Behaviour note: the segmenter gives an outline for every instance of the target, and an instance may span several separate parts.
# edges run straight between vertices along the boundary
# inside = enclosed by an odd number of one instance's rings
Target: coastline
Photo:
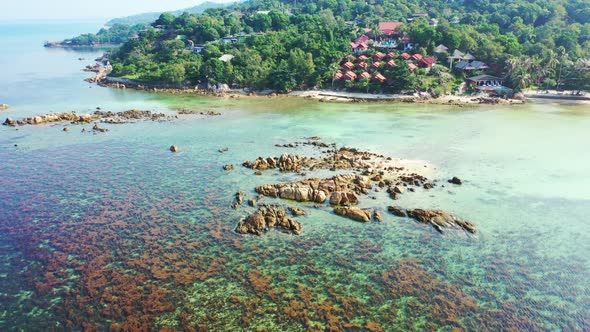
[[[100,86],[122,89],[128,88],[143,91],[171,93],[172,94],[191,94],[207,96],[236,98],[241,97],[258,97],[262,96],[271,97],[295,97],[316,100],[320,102],[394,102],[417,103],[461,106],[466,105],[491,104],[523,104],[526,100],[518,99],[505,99],[501,98],[477,95],[467,96],[448,95],[437,97],[433,97],[427,93],[415,93],[410,95],[398,94],[375,94],[352,92],[344,92],[332,90],[316,90],[294,91],[287,93],[279,93],[273,90],[253,91],[248,91],[244,89],[231,89],[216,87],[199,86],[191,87],[183,85],[163,84],[159,84],[140,82],[128,79],[109,77],[108,76],[96,84]]]

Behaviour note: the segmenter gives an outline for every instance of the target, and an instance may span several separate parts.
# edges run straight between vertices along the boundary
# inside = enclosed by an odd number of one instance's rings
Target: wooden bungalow
[[[389,60],[385,65],[385,67],[389,68],[395,66],[396,64],[397,63],[393,60]]]
[[[371,74],[370,74],[367,72],[363,72],[362,74],[361,72],[360,78],[363,79],[369,79],[371,78]]]
[[[388,60],[395,58],[396,56],[395,52],[390,52],[386,54],[385,58]]]
[[[351,70],[354,69],[355,65],[351,62],[347,62],[341,66],[347,70]]]
[[[440,44],[435,48],[434,53],[441,54],[447,54],[449,50],[448,47],[447,47],[442,44]]]
[[[421,59],[419,63],[420,65],[421,66],[425,68],[431,68],[436,62],[436,60],[432,57],[423,57],[425,58]]]
[[[412,56],[409,54],[405,52],[404,52],[400,54],[400,58],[404,59],[405,60],[410,60]]]
[[[357,77],[357,76],[354,72],[350,71],[346,72],[343,77],[345,79],[343,80],[347,80],[354,81]]]
[[[357,64],[357,68],[365,70],[367,70],[369,66],[369,64],[365,62],[361,62]]]
[[[409,67],[411,72],[413,73],[418,67],[419,66],[417,66],[413,63],[409,62],[411,63],[408,63],[408,67]]]
[[[359,43],[351,42],[350,45],[351,49],[351,53],[355,54],[365,52],[369,49],[368,45],[364,42]]]
[[[357,62],[363,62],[367,60],[368,58],[367,56],[363,55],[360,56],[356,58]]]
[[[386,77],[385,77],[381,74],[380,73],[376,73],[373,77],[373,80],[377,81],[381,83],[383,83],[387,80]]]
[[[376,61],[380,60],[385,56],[384,54],[380,52],[376,52],[373,56],[373,59]]]
[[[420,61],[425,57],[421,54],[417,53],[417,54],[412,55],[412,59],[413,59],[419,62]]]
[[[334,80],[341,80],[344,76],[345,75],[340,72],[337,72],[334,76]]]
[[[376,70],[380,67],[381,63],[379,61],[375,61],[371,66],[370,68]]]

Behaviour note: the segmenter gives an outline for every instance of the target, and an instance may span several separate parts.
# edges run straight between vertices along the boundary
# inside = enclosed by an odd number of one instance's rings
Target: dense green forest
[[[350,53],[350,43],[369,29],[378,32],[378,21],[401,21],[400,34],[408,38],[415,46],[409,53],[433,54],[436,45],[443,44],[450,49],[471,53],[491,68],[470,74],[489,74],[505,77],[508,85],[518,90],[537,85],[546,88],[567,88],[590,91],[590,0],[584,0],[466,0],[462,1],[374,0],[367,1],[335,0],[300,1],[254,0],[223,9],[210,9],[199,15],[185,13],[177,17],[164,13],[152,25],[158,28],[140,33],[140,38],[128,41],[112,57],[115,75],[143,81],[180,84],[225,83],[233,87],[258,89],[269,88],[284,91],[298,88],[329,87],[334,84],[334,74],[340,67],[343,58]],[[443,92],[452,90],[467,74],[449,71],[445,58],[439,58],[439,63],[429,70],[419,69],[412,73],[402,60],[389,68],[379,67],[382,72],[395,78],[394,83],[382,84],[361,79],[341,85],[347,89],[373,91],[398,91],[416,89]],[[232,42],[223,42],[219,38],[241,35]],[[199,55],[193,48],[197,44],[205,44]],[[408,21],[416,13],[427,13],[429,17],[417,17]],[[232,54],[232,60],[223,61],[222,54]],[[401,42],[398,53],[404,48]]]

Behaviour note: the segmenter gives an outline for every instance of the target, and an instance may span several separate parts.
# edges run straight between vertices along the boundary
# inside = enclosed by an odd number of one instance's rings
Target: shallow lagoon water
[[[11,89],[23,94],[4,101],[14,106],[1,115],[15,118],[46,113],[48,107],[56,111],[119,110],[139,108],[170,112],[178,108],[221,111],[222,116],[180,115],[177,121],[110,125],[107,134],[80,133],[82,126],[71,126],[71,132],[62,132],[62,125],[37,127],[0,128],[0,305],[1,330],[88,329],[260,330],[453,330],[588,330],[590,313],[589,268],[590,156],[584,143],[590,140],[590,114],[585,107],[535,103],[511,107],[489,106],[468,108],[401,104],[326,104],[297,99],[219,99],[103,89],[81,82],[79,55],[65,56],[59,52],[46,55],[63,62],[59,73],[48,72],[33,80],[42,94],[54,96],[50,101],[32,98],[18,82]],[[299,175],[268,172],[259,177],[238,165],[259,156],[277,156],[292,149],[274,147],[318,134],[325,141],[399,158],[422,161],[441,182],[455,175],[466,180],[462,187],[448,185],[407,195],[393,203],[383,191],[361,201],[363,206],[383,209],[384,223],[359,224],[305,204],[280,202],[304,207],[309,214],[299,219],[305,229],[300,237],[273,231],[261,237],[238,236],[232,229],[253,208],[230,209],[233,194],[238,190],[253,198],[255,185],[300,179]],[[450,231],[442,236],[430,227],[386,214],[386,206],[394,204],[405,207],[442,208],[472,221],[479,229],[476,237]],[[234,172],[222,171],[223,164],[237,165]],[[174,143],[182,150],[174,155],[167,150]],[[308,148],[296,152],[314,154],[318,151]]]

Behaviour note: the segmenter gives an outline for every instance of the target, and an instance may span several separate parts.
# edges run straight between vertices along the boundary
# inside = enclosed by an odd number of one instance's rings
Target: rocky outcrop
[[[267,232],[273,228],[277,228],[280,230],[297,235],[301,234],[303,228],[300,223],[286,216],[286,211],[279,205],[264,205],[256,211],[256,212],[239,222],[235,230],[237,233],[246,234],[260,235]]]
[[[357,221],[362,222],[369,222],[371,219],[371,211],[368,209],[363,209],[356,207],[338,207],[334,209],[334,213],[341,216]]]
[[[259,157],[254,161],[247,161],[242,164],[245,167],[250,168],[254,170],[261,170],[273,169],[278,168],[282,172],[297,172],[301,170],[306,167],[310,166],[314,159],[299,156],[285,153],[278,158],[272,157],[265,158]]]
[[[326,179],[320,179],[316,178],[308,179],[296,182],[275,184],[269,184],[261,186],[255,188],[256,192],[265,196],[293,200],[300,202],[307,202],[324,203],[329,195],[335,192],[348,192],[358,190],[360,191],[358,184],[355,183],[360,176],[352,174],[341,175]]]
[[[442,234],[444,229],[461,229],[471,234],[475,234],[477,230],[473,224],[465,220],[463,220],[445,211],[439,210],[411,209],[404,210],[403,208],[392,206],[388,207],[388,211],[396,216],[403,217],[409,217],[421,223],[429,224]]]
[[[158,121],[172,118],[162,113],[154,113],[149,111],[135,110],[128,110],[130,111],[118,112],[111,112],[97,111],[91,114],[78,114],[73,112],[57,113],[29,117],[18,120],[7,119],[4,123],[4,125],[16,126],[17,125],[37,125],[51,123],[68,122],[74,124],[85,124],[100,120],[103,122],[112,124],[125,123],[136,120],[147,120]]]
[[[230,171],[234,170],[234,166],[230,164],[226,164],[228,165],[224,165],[223,168],[226,171]]]
[[[175,145],[171,145],[169,149],[170,151],[174,153],[179,152],[179,148]]]
[[[376,209],[373,212],[373,219],[378,222],[381,222],[382,220],[382,218],[381,211]]]
[[[13,119],[9,118],[5,118],[7,119],[3,122],[3,125],[8,126],[15,126],[17,125],[17,121]]]

